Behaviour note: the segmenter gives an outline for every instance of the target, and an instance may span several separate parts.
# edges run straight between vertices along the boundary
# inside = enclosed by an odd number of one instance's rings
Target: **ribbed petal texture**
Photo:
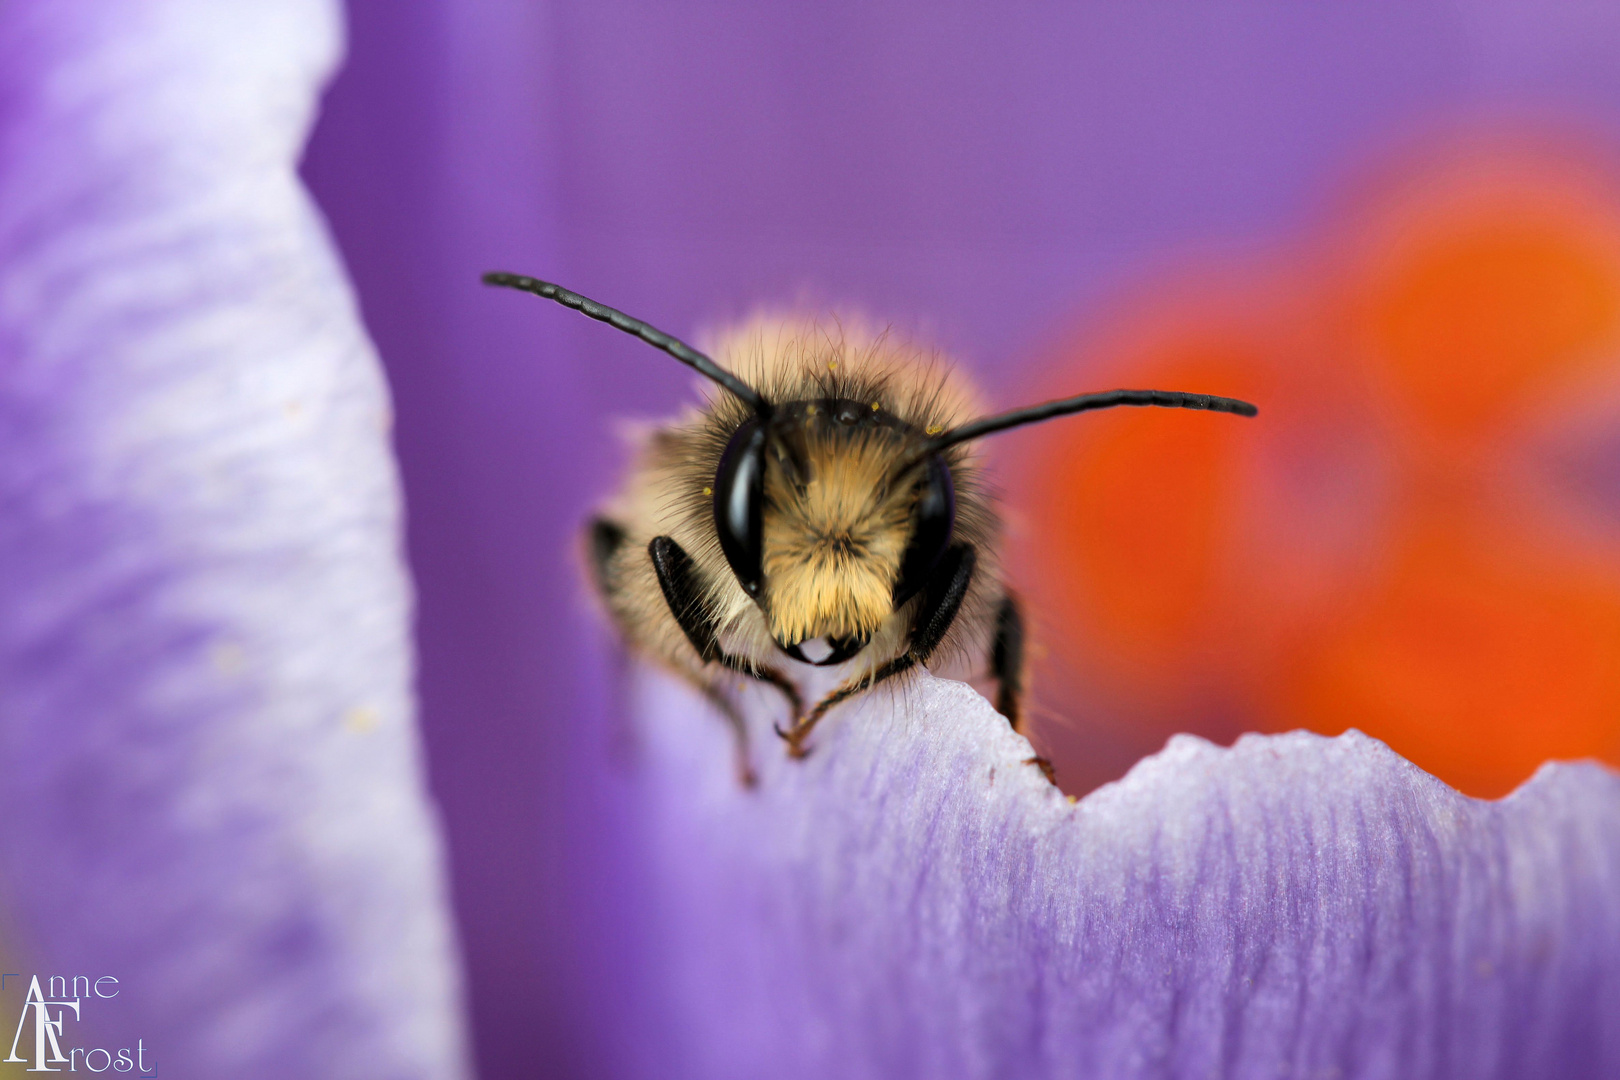
[[[101,1],[0,6],[0,761],[0,879],[12,917],[7,940],[28,972],[117,976],[119,997],[85,1004],[82,1030],[69,1019],[63,1045],[144,1045],[160,1075],[184,1077],[453,1077],[465,1074],[459,986],[436,821],[425,794],[410,688],[409,590],[400,555],[400,511],[383,380],[330,245],[294,170],[322,85],[341,51],[340,11],[326,0],[224,3],[195,0]],[[22,999],[11,979],[7,1012]]]
[[[1469,800],[1362,734],[1247,736],[1229,750],[1186,736],[1075,804],[1023,762],[1032,751],[968,686],[927,678],[899,694],[873,693],[827,720],[806,763],[788,762],[776,742],[754,747],[762,784],[747,792],[736,783],[722,725],[690,695],[653,675],[640,688],[649,801],[667,906],[668,998],[684,1042],[683,1075],[711,1077],[1231,1077],[1438,1078],[1620,1076],[1620,776],[1594,764],[1550,765],[1503,802]]]

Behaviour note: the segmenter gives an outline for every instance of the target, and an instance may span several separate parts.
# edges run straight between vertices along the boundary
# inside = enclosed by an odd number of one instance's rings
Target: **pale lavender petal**
[[[1031,750],[969,687],[928,678],[898,697],[877,693],[828,720],[807,763],[787,762],[775,740],[754,750],[764,772],[758,791],[743,791],[733,778],[723,726],[683,689],[654,676],[640,690],[646,802],[669,906],[663,933],[683,1054],[660,1074],[700,1077],[1365,1077],[1420,1078],[1597,1077],[1620,1075],[1620,776],[1595,764],[1551,765],[1503,802],[1469,800],[1364,735],[1246,737],[1229,750],[1183,735],[1121,779],[1073,805],[1023,762]]]
[[[10,913],[4,952],[14,971],[117,976],[120,997],[84,1005],[88,1044],[69,1020],[68,1045],[144,1045],[159,1075],[187,1077],[453,1077],[465,1074],[459,987],[435,817],[426,797],[409,685],[409,592],[399,552],[399,492],[387,445],[389,402],[346,283],[294,169],[322,84],[340,54],[341,16],[333,0],[222,3],[212,0],[75,1],[0,5],[0,718],[0,880]],[[12,979],[4,995],[7,1030],[21,993]]]

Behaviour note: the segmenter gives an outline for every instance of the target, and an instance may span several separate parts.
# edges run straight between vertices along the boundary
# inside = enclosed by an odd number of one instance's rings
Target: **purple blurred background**
[[[483,1077],[627,1075],[656,1067],[661,1037],[636,975],[656,947],[623,761],[632,752],[608,689],[619,660],[578,584],[573,534],[623,464],[614,418],[666,415],[691,398],[688,373],[626,338],[535,300],[481,288],[478,273],[500,267],[552,278],[684,336],[761,303],[805,299],[859,309],[929,335],[977,372],[994,400],[1011,399],[1042,346],[1180,252],[1270,245],[1310,222],[1340,185],[1393,148],[1447,126],[1527,116],[1584,129],[1611,143],[1620,132],[1620,14],[1598,5],[1406,3],[1333,9],[1291,5],[940,4],[548,3],[520,0],[358,0],[350,4],[351,51],[308,152],[304,172],[332,224],[393,383],[419,601],[420,685],[432,779],[447,825]]]

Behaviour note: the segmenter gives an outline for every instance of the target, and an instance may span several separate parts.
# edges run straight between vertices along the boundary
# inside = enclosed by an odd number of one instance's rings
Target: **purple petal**
[[[1,875],[8,905],[6,971],[119,978],[119,997],[86,1002],[81,1029],[69,1021],[65,1045],[143,1046],[162,1076],[451,1077],[465,1074],[460,1001],[436,823],[425,794],[410,691],[409,590],[399,554],[399,492],[387,445],[389,407],[377,363],[357,321],[353,298],[294,169],[322,83],[340,53],[340,13],[326,0],[247,4],[186,0],[108,1],[0,7],[0,722]],[[23,1000],[16,978],[0,994],[0,1015],[10,1019]]]
[[[1229,750],[1183,735],[1118,781],[1073,804],[1024,763],[1032,751],[968,686],[927,678],[900,694],[874,693],[827,719],[808,762],[788,762],[775,742],[753,748],[763,781],[752,793],[735,783],[723,725],[687,694],[656,677],[641,689],[648,806],[668,909],[664,932],[685,1075],[708,1077],[1591,1077],[1620,1075],[1620,776],[1595,764],[1549,765],[1508,800],[1469,800],[1363,734],[1247,736]]]

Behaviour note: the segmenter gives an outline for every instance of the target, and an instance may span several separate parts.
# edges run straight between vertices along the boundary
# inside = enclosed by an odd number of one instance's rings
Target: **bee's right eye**
[[[715,526],[722,550],[738,582],[751,597],[759,598],[762,582],[762,522],[766,435],[765,427],[758,418],[745,421],[733,435],[722,455],[713,486]]]

